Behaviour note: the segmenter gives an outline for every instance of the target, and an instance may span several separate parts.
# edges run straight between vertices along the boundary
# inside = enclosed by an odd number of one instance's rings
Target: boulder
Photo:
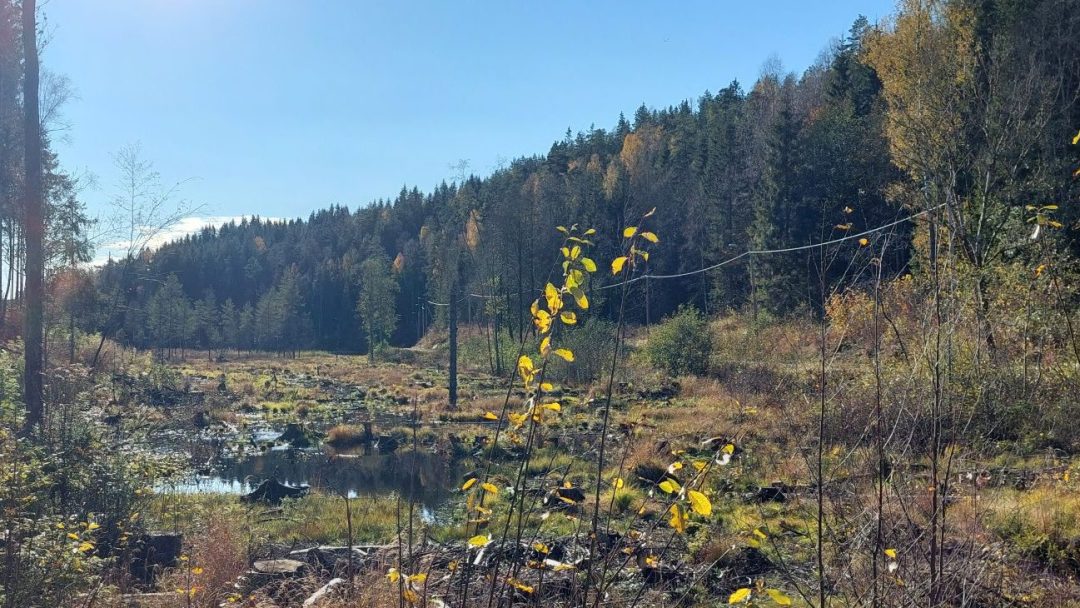
[[[279,482],[274,478],[270,478],[262,483],[249,493],[241,496],[241,501],[249,503],[260,503],[276,505],[286,498],[297,498],[305,496],[309,490],[308,486],[295,487],[286,485]]]

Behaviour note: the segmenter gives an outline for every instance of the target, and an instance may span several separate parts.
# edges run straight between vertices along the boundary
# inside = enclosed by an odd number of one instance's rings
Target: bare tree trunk
[[[36,0],[24,0],[22,6],[22,36],[24,59],[23,103],[24,107],[25,219],[26,260],[25,273],[25,349],[24,392],[27,411],[24,429],[28,431],[43,421],[43,344],[43,237],[42,146],[39,111],[39,69],[36,34]]]
[[[458,384],[457,380],[458,336],[458,309],[457,305],[458,289],[455,281],[454,287],[450,290],[449,313],[449,405],[452,410],[457,407],[457,392]]]

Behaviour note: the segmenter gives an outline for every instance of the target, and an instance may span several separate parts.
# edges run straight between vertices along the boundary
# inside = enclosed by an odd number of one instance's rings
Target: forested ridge
[[[123,278],[159,277],[161,282],[132,284],[136,298],[124,321],[123,338],[139,346],[219,346],[280,349],[303,347],[360,350],[367,349],[356,307],[361,288],[360,265],[377,257],[397,278],[395,345],[410,345],[431,316],[455,293],[469,300],[461,306],[474,319],[499,315],[503,326],[516,333],[536,289],[542,286],[560,239],[556,223],[597,228],[596,256],[612,257],[619,225],[655,206],[658,231],[666,237],[647,272],[667,275],[696,270],[747,251],[804,245],[888,223],[910,212],[887,191],[902,176],[889,160],[881,82],[864,57],[869,25],[861,17],[843,40],[802,76],[767,70],[747,91],[738,82],[662,110],[639,109],[630,121],[621,116],[613,130],[596,128],[563,137],[544,155],[518,159],[484,179],[475,176],[425,192],[405,188],[392,200],[379,200],[353,211],[339,205],[312,213],[307,220],[268,221],[255,218],[202,231],[139,257],[137,272],[125,272],[123,259],[107,265],[99,275],[103,293]],[[635,322],[656,321],[683,303],[711,312],[755,306],[778,315],[811,308],[820,281],[804,251],[744,261],[710,272],[659,283],[633,312]],[[886,272],[901,273],[909,260],[908,227],[901,227],[897,246],[889,248]],[[475,250],[460,245],[470,220],[480,232]],[[826,276],[830,286],[840,280],[843,262]],[[858,246],[848,246],[841,258],[857,255]]]

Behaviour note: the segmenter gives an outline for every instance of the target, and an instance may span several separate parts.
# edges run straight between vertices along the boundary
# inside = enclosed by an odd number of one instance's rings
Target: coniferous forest
[[[600,606],[1080,606],[1080,502],[1076,499],[1080,363],[1080,2],[1073,0],[904,0],[879,23],[860,16],[800,74],[767,61],[755,82],[724,81],[697,97],[610,117],[482,175],[460,162],[456,178],[354,206],[334,205],[294,219],[248,216],[162,244],[155,237],[192,211],[137,145],[113,155],[120,177],[109,220],[91,215],[83,200],[92,181],[56,152],[79,74],[56,75],[42,58],[52,32],[35,0],[0,1],[0,606]],[[108,240],[108,261],[93,262]]]

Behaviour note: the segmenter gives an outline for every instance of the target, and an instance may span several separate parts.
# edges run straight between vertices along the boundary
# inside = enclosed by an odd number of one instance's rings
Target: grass
[[[208,521],[219,521],[232,529],[245,531],[244,542],[254,546],[266,542],[302,545],[322,544],[343,545],[348,539],[345,511],[345,501],[342,497],[313,492],[306,497],[284,501],[279,509],[241,503],[236,495],[207,493],[180,495],[159,496],[152,512],[148,514],[150,525],[156,529],[175,531],[188,535],[197,535]],[[358,544],[379,544],[389,542],[395,537],[398,521],[396,512],[397,497],[391,495],[378,497],[360,497],[349,500],[354,532],[354,542]],[[414,523],[418,530],[422,524],[418,519]]]

